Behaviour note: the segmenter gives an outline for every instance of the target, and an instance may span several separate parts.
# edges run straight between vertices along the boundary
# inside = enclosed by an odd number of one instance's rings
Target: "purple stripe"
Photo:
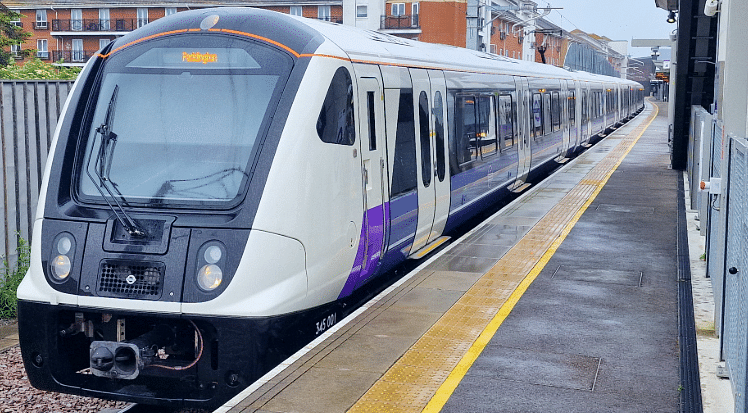
[[[339,296],[341,298],[348,296],[360,285],[375,273],[382,255],[382,250],[385,228],[384,223],[389,220],[389,203],[384,203],[384,217],[382,205],[372,208],[365,212],[363,222],[359,245],[352,269],[346,282]],[[368,239],[368,250],[367,247],[367,237]],[[366,252],[367,257],[364,256]]]

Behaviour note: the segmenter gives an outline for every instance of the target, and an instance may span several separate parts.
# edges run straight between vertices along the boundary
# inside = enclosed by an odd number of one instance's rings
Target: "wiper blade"
[[[120,223],[130,236],[142,238],[147,235],[140,225],[130,217],[122,206],[117,196],[114,195],[112,188],[124,202],[124,197],[119,191],[114,183],[109,178],[114,149],[117,141],[117,134],[112,131],[119,86],[116,84],[109,102],[104,122],[96,130],[96,134],[101,135],[101,142],[94,167],[98,182],[90,173],[90,164],[95,144],[95,136],[88,157],[88,162],[86,168],[86,172],[107,204],[114,213]],[[116,206],[111,203],[102,189],[103,188],[114,202]]]

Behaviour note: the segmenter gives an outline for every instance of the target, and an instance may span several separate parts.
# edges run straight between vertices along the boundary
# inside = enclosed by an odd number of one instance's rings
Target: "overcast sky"
[[[569,31],[579,29],[585,32],[607,37],[613,40],[629,40],[629,54],[633,57],[640,57],[649,56],[651,50],[647,48],[630,48],[631,39],[667,39],[670,33],[676,29],[677,23],[671,24],[666,22],[668,12],[655,6],[655,0],[535,0],[539,7],[559,7],[564,9],[554,10],[545,18]]]

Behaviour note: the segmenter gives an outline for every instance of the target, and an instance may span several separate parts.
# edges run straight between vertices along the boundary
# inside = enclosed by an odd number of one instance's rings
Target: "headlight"
[[[222,270],[218,266],[213,264],[209,264],[202,267],[198,274],[198,284],[202,289],[207,291],[211,291],[220,286],[222,279]]]
[[[59,280],[63,280],[69,275],[72,265],[70,260],[68,256],[64,255],[58,255],[54,260],[51,265],[52,269],[52,275]]]
[[[49,268],[50,274],[55,281],[65,281],[71,272],[74,260],[75,246],[75,241],[73,236],[68,233],[64,232],[57,235],[53,242],[49,264]]]
[[[226,250],[224,245],[217,241],[210,241],[201,246],[198,253],[197,267],[198,267],[196,280],[199,287],[204,291],[209,292],[214,290],[220,286],[223,279],[223,267],[225,267],[226,257]]]

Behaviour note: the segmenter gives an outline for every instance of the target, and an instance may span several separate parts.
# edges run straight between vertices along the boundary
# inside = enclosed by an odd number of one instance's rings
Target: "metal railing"
[[[71,63],[83,63],[89,60],[97,51],[83,50],[68,50],[66,51],[52,51],[52,59],[54,62]]]
[[[137,18],[133,19],[71,19],[67,20],[63,19],[58,19],[52,20],[52,31],[60,31],[64,32],[71,31],[81,31],[94,32],[111,31],[128,32],[133,30],[148,23],[147,19],[140,19]]]
[[[336,16],[324,16],[320,17],[317,17],[318,20],[326,21],[335,23],[339,24],[343,24],[343,20],[342,17]]]
[[[385,15],[381,16],[380,25],[380,29],[416,29],[420,28],[419,18],[419,14],[414,14],[410,15],[401,15],[397,16],[389,15]]]

